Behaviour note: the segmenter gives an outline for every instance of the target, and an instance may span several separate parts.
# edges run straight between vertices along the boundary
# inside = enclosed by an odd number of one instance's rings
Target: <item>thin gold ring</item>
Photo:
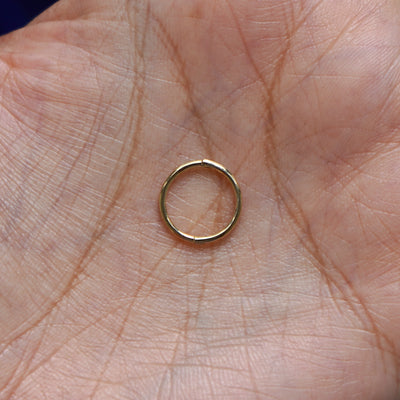
[[[170,230],[181,238],[190,242],[201,243],[211,242],[221,238],[231,231],[237,222],[241,211],[241,192],[238,183],[232,174],[222,165],[210,160],[204,159],[190,162],[182,165],[172,172],[168,177],[164,183],[161,190],[159,200],[159,206],[162,218],[170,229]],[[169,186],[178,175],[187,169],[199,166],[213,168],[229,179],[233,187],[236,199],[236,205],[234,214],[230,222],[224,229],[217,233],[209,236],[197,236],[186,234],[176,227],[169,217],[166,207],[166,197]]]

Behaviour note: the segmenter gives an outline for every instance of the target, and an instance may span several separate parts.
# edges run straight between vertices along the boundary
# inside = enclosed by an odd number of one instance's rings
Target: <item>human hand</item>
[[[164,399],[389,400],[399,398],[400,261],[399,42],[399,3],[392,1],[242,1],[168,0],[128,1],[72,0],[60,2],[25,28],[0,39],[0,244],[0,398],[13,400],[60,399]],[[179,164],[201,158],[213,159],[231,169],[241,185],[243,200],[242,218],[230,236],[210,246],[192,246],[171,235],[161,221],[157,207],[158,193],[165,178]],[[219,190],[218,181],[191,174],[171,200],[176,219],[183,227],[212,232],[223,224],[230,211],[222,194],[212,205],[208,202]]]

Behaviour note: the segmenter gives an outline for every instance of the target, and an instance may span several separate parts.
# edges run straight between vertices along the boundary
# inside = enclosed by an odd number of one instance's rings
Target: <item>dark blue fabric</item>
[[[4,34],[24,26],[43,11],[57,1],[54,0],[0,0],[0,35]]]

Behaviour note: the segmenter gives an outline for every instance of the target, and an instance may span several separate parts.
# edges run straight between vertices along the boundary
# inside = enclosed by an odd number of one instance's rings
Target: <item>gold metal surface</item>
[[[223,237],[232,230],[238,220],[241,209],[241,194],[239,186],[235,178],[225,167],[211,160],[204,159],[190,162],[182,165],[170,174],[164,183],[161,190],[159,200],[159,206],[162,218],[170,229],[170,230],[181,238],[188,241],[196,243],[205,243],[214,241]],[[231,183],[235,193],[236,201],[236,205],[234,214],[228,225],[222,230],[215,234],[207,236],[195,236],[184,233],[177,227],[174,224],[169,217],[166,206],[166,197],[169,186],[179,174],[188,169],[195,167],[206,167],[215,169],[226,177]]]

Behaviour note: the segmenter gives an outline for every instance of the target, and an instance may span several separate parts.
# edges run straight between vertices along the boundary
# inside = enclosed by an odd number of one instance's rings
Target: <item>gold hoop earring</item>
[[[163,219],[171,231],[183,239],[195,243],[202,243],[211,242],[221,238],[230,232],[237,222],[241,211],[241,192],[238,183],[232,174],[222,165],[210,160],[205,159],[190,162],[182,165],[170,174],[164,183],[160,192],[159,203],[160,212]],[[208,236],[197,236],[186,234],[176,227],[169,217],[166,207],[166,197],[168,189],[170,185],[178,175],[189,168],[198,167],[198,166],[212,168],[225,176],[229,180],[233,187],[236,199],[236,205],[234,214],[228,225],[222,230],[215,234]]]

